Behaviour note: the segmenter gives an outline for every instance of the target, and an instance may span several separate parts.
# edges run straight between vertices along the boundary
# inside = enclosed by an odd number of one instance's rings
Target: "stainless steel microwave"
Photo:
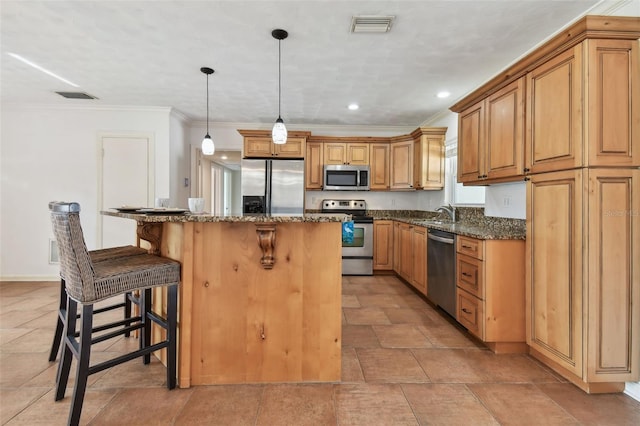
[[[369,166],[337,165],[324,165],[324,190],[338,190],[361,191],[366,191],[370,189],[369,183],[370,171]]]

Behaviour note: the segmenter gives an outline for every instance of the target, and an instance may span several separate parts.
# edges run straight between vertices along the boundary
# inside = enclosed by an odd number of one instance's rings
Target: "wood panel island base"
[[[102,212],[106,214],[137,220],[139,238],[149,238],[150,250],[181,262],[182,274],[179,297],[178,385],[182,388],[197,385],[272,382],[338,382],[341,376],[341,223],[347,216],[310,215],[286,217],[149,216],[134,214]],[[162,304],[159,294],[154,300],[154,310]]]

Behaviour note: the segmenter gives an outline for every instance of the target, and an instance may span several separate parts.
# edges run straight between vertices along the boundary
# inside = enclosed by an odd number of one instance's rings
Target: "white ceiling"
[[[416,126],[445,109],[546,38],[593,7],[599,0],[379,1],[1,1],[1,102],[6,103],[29,103],[63,105],[171,106],[193,120],[206,119],[206,78],[199,68],[206,65],[216,70],[210,78],[210,118],[215,122],[271,123],[277,116],[277,41],[270,36],[273,28],[283,28],[291,34],[282,43],[282,116],[287,124]],[[391,31],[386,34],[349,34],[352,15],[396,15]],[[14,59],[7,52],[16,53],[80,85],[76,89]],[[100,98],[92,101],[63,99],[53,91],[83,91]],[[451,91],[452,97],[442,100],[435,96],[441,90]],[[345,107],[352,102],[360,103],[361,109],[352,113]]]

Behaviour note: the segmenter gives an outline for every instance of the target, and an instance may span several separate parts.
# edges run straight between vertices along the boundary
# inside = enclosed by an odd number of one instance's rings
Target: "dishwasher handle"
[[[454,238],[447,238],[434,235],[430,233],[428,234],[428,238],[433,240],[441,242],[446,244],[450,244],[453,245],[454,243]]]

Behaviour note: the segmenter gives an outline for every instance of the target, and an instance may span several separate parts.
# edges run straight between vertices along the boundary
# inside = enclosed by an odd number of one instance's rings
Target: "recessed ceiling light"
[[[348,109],[351,110],[357,110],[359,109],[359,105],[355,103],[352,103],[348,105]]]
[[[221,158],[223,160],[224,160],[228,159],[227,155],[221,155],[220,159]]]
[[[34,68],[59,80],[74,87],[80,87],[80,86],[66,79],[65,79],[33,62],[17,54],[8,52],[8,56],[9,55]]]
[[[442,92],[438,92],[437,95],[438,98],[446,98],[450,96],[450,92],[446,91],[440,91]]]

